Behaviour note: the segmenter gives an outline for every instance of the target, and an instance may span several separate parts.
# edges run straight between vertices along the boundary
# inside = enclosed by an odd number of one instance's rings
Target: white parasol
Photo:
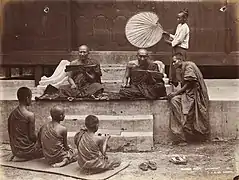
[[[158,23],[159,18],[158,17],[155,13],[151,12],[141,12],[131,17],[128,21],[125,28],[125,33],[128,40],[132,45],[137,47],[140,48],[147,48],[152,46],[159,42],[162,38],[163,30],[162,26]]]

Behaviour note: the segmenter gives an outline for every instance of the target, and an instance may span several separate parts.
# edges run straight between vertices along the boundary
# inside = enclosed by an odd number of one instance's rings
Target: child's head
[[[63,108],[60,106],[53,106],[55,107],[51,108],[50,112],[52,119],[52,120],[57,121],[59,122],[64,120],[65,116],[65,112]]]
[[[85,125],[88,130],[94,132],[96,132],[98,129],[99,124],[99,120],[96,116],[92,115],[88,115],[85,119]]]
[[[25,87],[22,87],[18,89],[17,93],[17,97],[19,102],[28,106],[31,104],[32,92],[29,88]]]

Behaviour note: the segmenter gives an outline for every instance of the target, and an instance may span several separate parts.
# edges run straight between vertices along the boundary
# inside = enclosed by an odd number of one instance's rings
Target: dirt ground
[[[238,147],[238,141],[228,141],[226,142],[216,142],[197,144],[191,144],[183,147],[166,145],[156,145],[154,152],[142,153],[107,153],[111,156],[117,157],[124,161],[131,161],[130,166],[116,175],[110,178],[110,180],[135,180],[133,179],[142,180],[233,180],[234,176],[239,175],[236,165],[238,163],[238,159],[236,160],[235,152],[239,151],[236,147]],[[1,167],[0,176],[0,180],[48,180],[52,179],[57,180],[73,180],[74,178],[65,177],[63,176],[37,172],[16,169],[14,168]],[[143,171],[138,168],[138,165],[147,160],[152,160],[157,163],[157,170],[153,171],[151,170]],[[188,161],[187,165],[176,165],[168,161],[175,155],[185,155]],[[9,150],[9,145],[1,145],[0,148],[2,153]]]

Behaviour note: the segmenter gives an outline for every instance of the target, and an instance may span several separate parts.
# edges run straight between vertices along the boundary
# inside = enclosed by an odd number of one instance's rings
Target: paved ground
[[[114,180],[129,180],[133,179],[142,180],[232,180],[234,176],[239,175],[239,166],[238,168],[239,160],[239,141],[229,141],[227,142],[218,142],[208,143],[189,145],[184,147],[164,145],[156,145],[154,152],[146,153],[111,153],[110,155],[116,156],[122,159],[122,161],[131,161],[131,165],[126,169],[109,179]],[[21,170],[13,168],[9,168],[1,167],[1,179],[6,180],[46,180],[50,179],[59,180],[74,180],[72,178],[44,173]],[[147,158],[156,162],[158,167],[156,171],[149,170],[145,172],[140,170],[138,166],[140,163],[145,161]],[[169,162],[169,159],[176,154],[187,156],[188,161],[187,165],[176,165]],[[9,148],[9,146],[1,145],[2,152]]]

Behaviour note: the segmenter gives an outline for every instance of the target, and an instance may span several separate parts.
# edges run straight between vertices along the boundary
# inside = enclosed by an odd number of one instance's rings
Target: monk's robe
[[[27,159],[29,159],[27,160],[44,157],[43,156],[40,144],[35,140],[37,139],[31,139],[29,136],[29,120],[22,113],[19,107],[16,108],[16,109],[12,111],[8,119],[8,130],[10,142],[10,144],[13,155],[19,158]]]
[[[121,98],[132,99],[138,98],[155,99],[166,96],[166,90],[163,79],[162,74],[158,73],[147,73],[139,70],[147,70],[159,72],[158,65],[154,63],[150,62],[147,68],[143,67],[141,67],[138,63],[138,61],[132,61],[127,67],[128,72],[125,72],[129,74],[127,75],[130,79],[130,87],[128,88],[124,88],[120,89],[119,93]]]
[[[72,149],[67,149],[64,147],[63,140],[63,136],[59,136],[54,129],[53,124],[50,122],[41,127],[40,132],[40,136],[42,148],[43,153],[45,158],[50,165],[53,164],[61,162],[66,158],[67,158],[69,163],[72,162],[76,161],[77,157],[76,159],[77,153]]]
[[[183,93],[172,98],[170,102],[171,109],[170,126],[171,131],[174,135],[175,141],[179,141],[183,140],[184,141],[188,138],[192,140],[204,140],[209,133],[209,116],[208,109],[209,99],[207,91],[207,88],[202,75],[200,71],[196,65],[192,62],[185,62],[182,67],[181,74],[181,79],[182,87],[187,81],[189,84],[189,88]]]
[[[74,141],[77,147],[78,151],[78,163],[80,168],[84,171],[90,173],[98,173],[107,170],[112,169],[121,163],[118,160],[114,159],[107,159],[102,155],[99,147],[88,133],[86,129],[82,129],[74,136]]]
[[[102,73],[101,74],[100,64],[96,61],[92,59],[88,59],[86,63],[83,65],[95,65],[95,66],[91,68],[89,73],[92,74],[92,72],[95,76],[96,77],[92,80],[88,78],[88,77],[84,72],[80,71],[72,71],[72,78],[75,83],[77,87],[78,88],[72,89],[70,84],[68,85],[64,85],[59,87],[59,96],[62,97],[73,97],[77,98],[77,97],[81,98],[84,97],[88,97],[92,95],[96,94],[100,92],[103,92],[103,87],[101,83],[101,79]],[[82,65],[84,64],[79,64],[78,60],[74,61],[69,65]]]

